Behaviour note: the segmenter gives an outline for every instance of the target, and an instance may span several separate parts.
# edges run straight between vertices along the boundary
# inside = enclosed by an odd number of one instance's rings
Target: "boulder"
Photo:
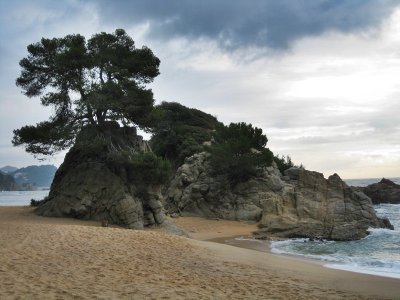
[[[369,185],[365,187],[360,187],[358,188],[370,198],[374,204],[387,203],[396,204],[400,204],[400,185],[399,185],[388,179],[383,178],[380,182]]]
[[[168,188],[164,198],[166,210],[170,213],[234,220],[246,220],[259,222],[259,229],[256,234],[258,238],[285,237],[308,237],[338,240],[350,240],[359,239],[366,236],[368,227],[390,227],[390,221],[379,219],[376,215],[370,198],[361,192],[347,186],[336,173],[327,179],[320,173],[310,171],[300,168],[292,168],[286,171],[283,177],[275,165],[265,168],[260,176],[232,186],[225,175],[214,175],[208,161],[208,153],[200,153],[187,158],[184,163],[177,171]]]
[[[130,228],[139,229],[149,225],[162,224],[165,218],[161,201],[161,185],[139,185],[131,180],[133,170],[125,167],[123,163],[115,163],[115,158],[122,150],[131,154],[149,151],[149,147],[142,137],[138,136],[135,128],[120,127],[115,123],[111,123],[102,128],[89,127],[83,130],[78,137],[75,145],[66,156],[64,161],[56,173],[47,199],[41,203],[35,211],[39,215],[53,217],[70,217],[102,221],[107,220],[109,224],[116,224]]]

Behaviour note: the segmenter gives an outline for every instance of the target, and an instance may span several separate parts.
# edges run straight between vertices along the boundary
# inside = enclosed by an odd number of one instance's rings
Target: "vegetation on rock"
[[[176,167],[182,164],[185,158],[204,150],[203,143],[211,140],[212,136],[212,131],[216,129],[221,123],[214,117],[197,109],[189,108],[175,102],[164,102],[155,107],[153,114],[153,124],[154,122],[153,135],[151,141],[152,150],[157,154],[169,160]]]
[[[279,170],[283,175],[284,173],[284,171],[291,168],[291,167],[295,167],[295,166],[295,165],[292,161],[291,157],[290,156],[286,156],[285,158],[284,154],[281,158],[279,155],[275,155],[277,156],[274,156],[274,161],[276,164]],[[296,166],[296,167],[303,167],[301,164],[300,166]]]
[[[227,174],[230,181],[234,184],[245,181],[258,174],[261,167],[270,166],[273,160],[273,154],[266,146],[268,140],[266,136],[262,133],[262,129],[254,127],[250,124],[242,123],[232,123],[228,126],[220,125],[213,135],[214,141],[212,145],[206,149],[211,154],[210,158],[210,162],[216,174]]]
[[[124,167],[127,172],[129,181],[139,185],[158,185],[166,183],[169,178],[171,168],[169,161],[165,160],[151,152],[144,152],[146,153],[138,152],[122,151],[109,155],[109,163],[113,165],[114,167],[119,165]]]
[[[117,29],[112,35],[104,32],[92,36],[87,42],[82,35],[77,34],[51,39],[42,38],[40,42],[28,46],[28,56],[20,61],[21,74],[15,83],[24,90],[24,94],[29,97],[40,96],[42,105],[54,107],[54,114],[48,121],[40,122],[34,126],[28,125],[14,131],[13,145],[25,145],[26,151],[37,155],[49,155],[72,146],[77,135],[86,125],[96,125],[101,127],[108,121],[116,121],[126,126],[135,125],[144,128],[148,127],[148,116],[152,110],[154,101],[152,91],[144,86],[152,81],[159,73],[159,60],[148,47],[136,48],[133,40],[121,29]]]
[[[39,42],[28,46],[29,55],[20,62],[22,71],[17,83],[28,97],[40,96],[41,105],[54,107],[54,113],[49,120],[39,123],[35,126],[25,126],[14,131],[13,145],[25,145],[26,151],[36,155],[50,155],[59,150],[70,149],[55,176],[47,199],[39,204],[35,212],[44,216],[66,216],[86,219],[107,220],[111,223],[136,228],[163,223],[164,215],[161,202],[161,185],[170,176],[169,163],[152,153],[148,144],[142,137],[137,135],[137,127],[147,130],[151,127],[154,105],[153,92],[145,87],[159,74],[159,59],[146,47],[136,48],[134,42],[121,28],[112,34],[102,33],[93,35],[87,42],[82,35],[68,35],[63,38],[43,39]]]
[[[112,122],[121,124],[125,127],[136,126],[153,131],[151,142],[154,153],[170,161],[175,168],[182,164],[185,158],[204,150],[203,144],[214,138],[215,144],[209,149],[216,172],[228,172],[232,182],[244,181],[255,175],[259,167],[272,163],[272,152],[265,148],[267,139],[260,129],[242,123],[224,126],[214,117],[196,109],[189,108],[174,102],[170,103],[164,102],[154,108],[153,92],[145,87],[159,74],[159,60],[148,47],[136,48],[134,42],[121,28],[111,34],[105,33],[95,34],[87,42],[82,35],[68,35],[62,38],[44,39],[28,46],[28,56],[20,61],[22,71],[17,83],[28,97],[40,96],[41,102],[44,106],[54,106],[54,115],[47,121],[41,122],[33,126],[28,125],[14,131],[13,145],[25,145],[26,151],[37,155],[48,155],[76,144],[76,149],[83,153],[106,153],[109,157],[104,159],[116,163],[124,163],[128,166],[133,166],[139,162],[151,165],[159,174],[154,180],[162,182],[168,165],[154,156],[134,157],[129,149],[109,149],[113,144],[118,145],[122,143],[105,140],[100,133],[108,128]],[[211,133],[217,129],[216,134]],[[77,139],[79,133],[81,138]]]
[[[106,122],[102,128],[95,125],[85,127],[80,133],[76,139],[75,146],[70,150],[77,153],[77,156],[83,161],[94,161],[106,164],[116,174],[126,177],[125,180],[139,185],[156,185],[165,183],[170,175],[170,163],[166,160],[152,153],[149,148],[145,147],[146,143],[138,135],[137,137],[135,128],[121,127],[115,122]],[[120,174],[122,169],[124,174]]]

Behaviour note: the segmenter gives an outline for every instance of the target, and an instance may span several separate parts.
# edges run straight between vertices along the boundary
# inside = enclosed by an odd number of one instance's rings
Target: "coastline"
[[[197,217],[184,217],[176,222],[184,229],[187,223],[195,223],[199,224],[203,223],[207,223],[208,227],[202,226],[198,226],[195,233],[190,233],[191,237],[195,239],[223,244],[241,248],[254,250],[266,253],[280,257],[286,257],[298,259],[310,263],[319,265],[325,268],[360,274],[396,279],[400,280],[399,276],[396,274],[386,274],[379,272],[368,271],[362,268],[350,267],[346,265],[342,265],[336,262],[328,261],[303,255],[288,253],[273,252],[271,249],[271,241],[254,239],[251,233],[257,229],[257,228],[254,224],[243,221],[209,220]],[[214,232],[209,232],[209,228],[215,229]],[[186,228],[187,230],[191,228]]]
[[[211,248],[219,253],[223,259],[230,259],[234,261],[246,262],[253,261],[253,266],[259,266],[261,264],[268,268],[279,268],[282,273],[291,272],[295,271],[297,273],[304,272],[305,277],[309,274],[313,274],[307,279],[314,282],[316,274],[322,277],[317,279],[319,285],[322,278],[324,283],[330,285],[331,283],[349,291],[364,294],[368,296],[373,295],[376,297],[387,297],[397,299],[400,293],[400,289],[396,288],[394,293],[390,291],[394,285],[400,285],[400,279],[380,274],[371,274],[347,269],[330,267],[328,263],[324,261],[293,254],[276,253],[272,253],[269,246],[269,241],[258,242],[257,240],[251,240],[251,233],[256,230],[256,226],[245,222],[218,220],[208,220],[197,217],[184,217],[180,219],[185,221],[176,221],[180,226],[184,228],[187,221],[184,219],[189,219],[189,224],[198,222],[201,223],[209,223],[208,227],[199,226],[192,236],[196,243],[202,244],[207,243],[207,247]],[[380,289],[386,289],[381,296],[375,292]],[[240,251],[229,249],[225,246],[244,249]],[[207,228],[213,228],[214,232],[207,231]],[[229,251],[232,255],[226,255]],[[238,234],[232,235],[233,231]],[[258,252],[264,254],[256,254]]]
[[[289,256],[283,256],[219,243],[215,240],[232,236],[243,236],[255,229],[255,224],[231,221],[185,218],[173,219],[173,222],[187,230],[194,239],[171,236],[159,229],[138,231],[115,227],[101,228],[98,222],[61,218],[45,218],[34,215],[31,207],[0,207],[0,238],[4,243],[0,250],[0,293],[4,299],[23,297],[28,295],[33,299],[111,298],[124,299],[160,298],[171,299],[289,299],[396,299],[400,293],[400,280],[326,268],[317,263]]]

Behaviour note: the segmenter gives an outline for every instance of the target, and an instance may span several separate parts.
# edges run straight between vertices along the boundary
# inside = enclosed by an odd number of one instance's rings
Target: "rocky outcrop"
[[[399,185],[388,179],[383,178],[380,182],[369,185],[365,187],[358,188],[370,198],[374,204],[387,203],[396,204],[400,204],[400,185]]]
[[[285,172],[287,182],[282,193],[275,195],[269,199],[264,208],[263,216],[259,224],[260,229],[258,233],[260,236],[301,237],[322,238],[336,240],[353,240],[366,236],[368,227],[391,227],[390,222],[377,218],[371,200],[363,193],[353,189],[343,182],[336,173],[327,179],[320,173],[297,168],[291,168]]]
[[[231,186],[226,176],[222,175],[214,175],[207,159],[209,154],[203,152],[192,156],[186,159],[184,164],[178,169],[175,176],[171,182],[166,193],[165,202],[165,208],[170,213],[178,213],[182,215],[195,215],[210,218],[218,218],[232,220],[246,220],[259,221],[262,215],[264,205],[269,194],[274,194],[282,189],[283,184],[280,178],[280,174],[277,169],[270,167],[265,170],[267,176],[251,179],[246,182]]]
[[[206,217],[236,220],[250,220],[259,222],[259,230],[256,235],[261,238],[278,237],[314,237],[338,240],[350,240],[362,238],[366,235],[368,227],[386,227],[385,222],[377,217],[373,208],[371,200],[364,194],[349,187],[336,174],[326,179],[319,173],[297,168],[290,168],[283,177],[275,166],[265,168],[263,175],[232,187],[225,175],[214,176],[208,161],[208,154],[201,153],[188,158],[178,170],[167,191],[165,199],[165,207],[169,213],[178,213],[182,215],[198,215]]]
[[[135,128],[121,128],[115,123],[111,123],[101,129],[97,128],[85,128],[78,137],[76,144],[67,154],[63,163],[56,173],[47,199],[36,208],[36,213],[43,216],[60,217],[70,217],[103,221],[107,220],[110,224],[116,224],[137,229],[150,225],[163,223],[165,218],[161,202],[161,185],[139,185],[131,180],[134,170],[125,167],[123,163],[116,163],[119,152],[137,153],[149,150],[148,146],[136,132]]]

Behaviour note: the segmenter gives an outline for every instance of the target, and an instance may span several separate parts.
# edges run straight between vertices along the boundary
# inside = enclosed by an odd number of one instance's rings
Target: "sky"
[[[10,165],[21,167],[33,164],[62,164],[65,151],[45,161],[38,161],[21,147],[13,147],[11,141],[14,129],[48,119],[52,109],[42,107],[38,98],[27,98],[14,83],[20,72],[19,61],[27,55],[26,46],[43,38],[61,37],[77,32],[88,38],[99,32],[112,32],[122,27],[135,41],[137,47],[148,45],[161,60],[160,74],[151,85],[157,103],[164,101],[175,101],[189,107],[197,108],[215,116],[226,124],[233,122],[247,122],[263,129],[269,140],[267,145],[275,154],[289,155],[295,163],[304,165],[307,169],[322,172],[326,177],[336,172],[343,178],[399,177],[400,170],[400,1],[380,0],[144,0],[119,1],[73,0],[56,1],[48,0],[28,1],[18,0],[0,0],[0,166]]]

